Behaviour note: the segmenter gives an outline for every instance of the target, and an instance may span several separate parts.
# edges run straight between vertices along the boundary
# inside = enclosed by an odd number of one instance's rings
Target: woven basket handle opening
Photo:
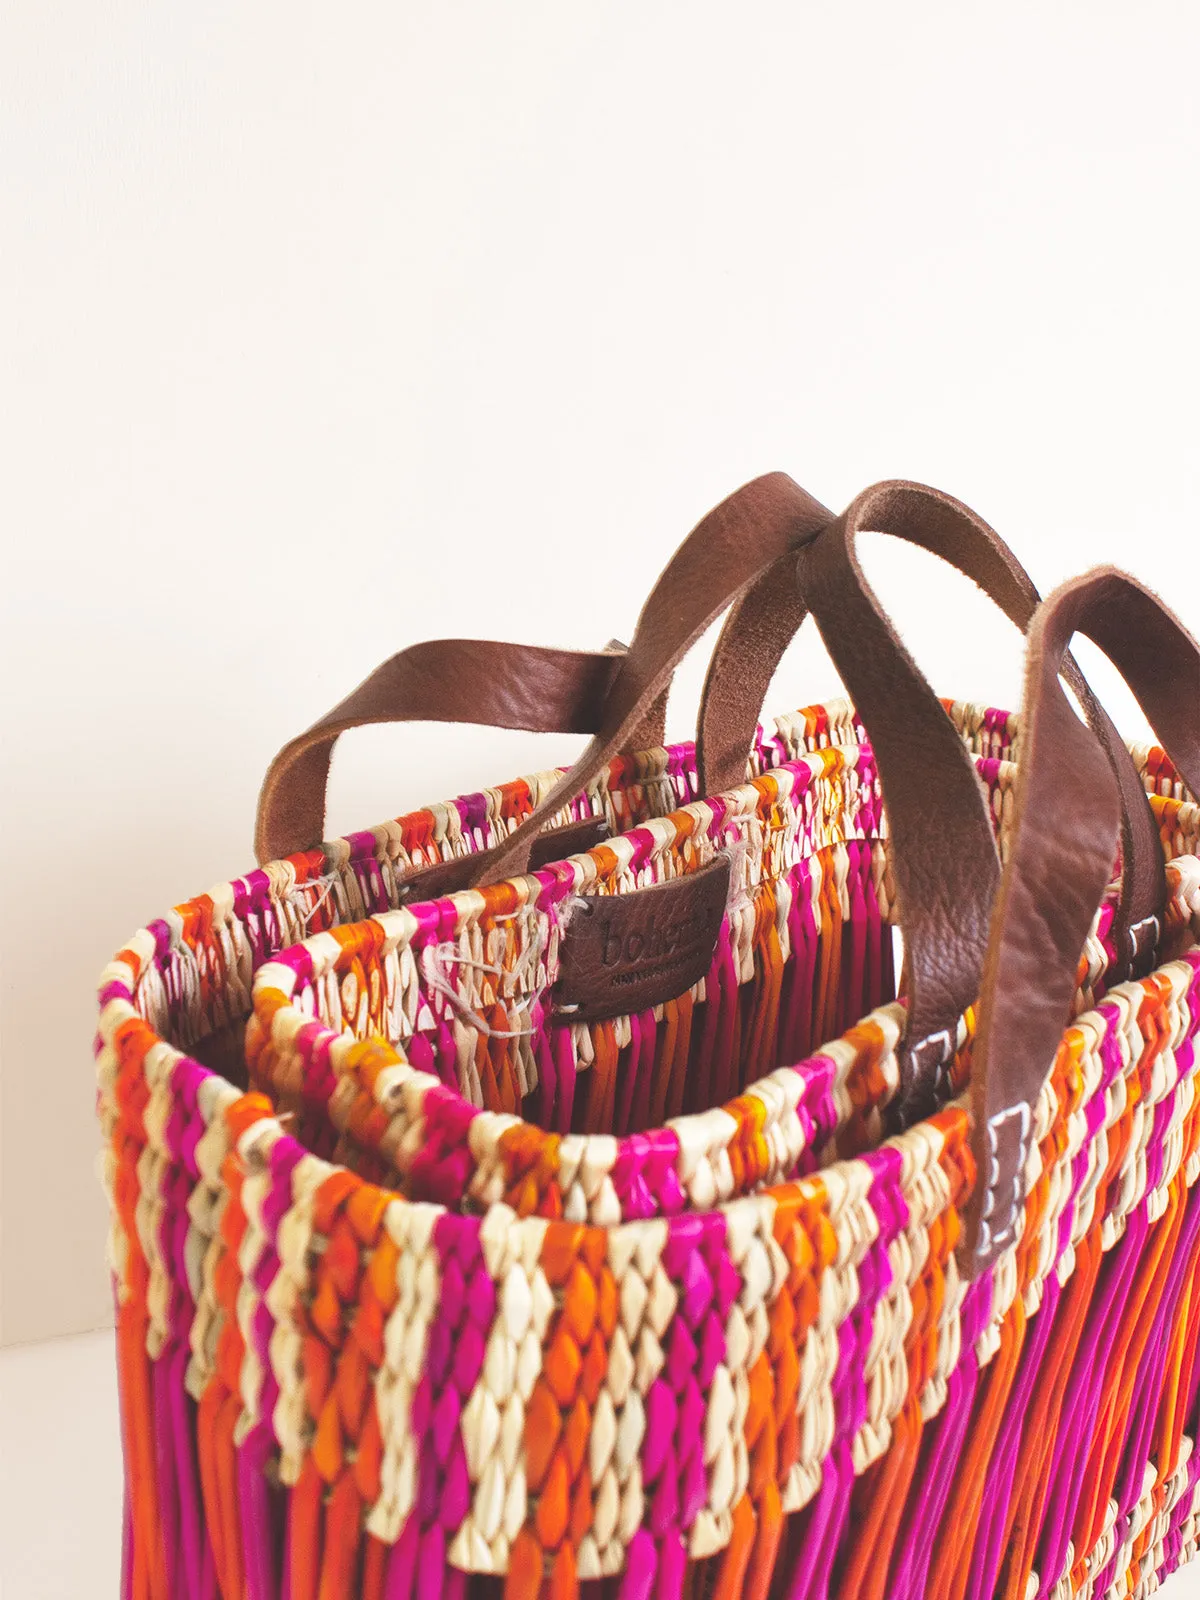
[[[1087,635],[1121,671],[1171,761],[1194,796],[1200,794],[1200,647],[1157,597],[1124,573],[1103,567],[1060,587],[1038,610],[1030,627],[1022,740],[1011,848],[997,895],[983,977],[973,1063],[974,1134],[981,1181],[967,1219],[962,1258],[970,1275],[982,1271],[1015,1240],[1026,1196],[1026,1167],[1036,1129],[1035,1108],[1059,1048],[1077,981],[1078,962],[1109,876],[1120,816],[1120,791],[1106,753],[1071,708],[1058,680],[1073,633]]]

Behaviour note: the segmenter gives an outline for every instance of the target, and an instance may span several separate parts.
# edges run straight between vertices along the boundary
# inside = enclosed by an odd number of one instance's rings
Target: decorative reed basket
[[[582,762],[278,859],[177,909],[136,935],[103,974],[97,1061],[111,1232],[127,1485],[125,1593],[137,1600],[477,1596],[721,1598],[1145,1595],[1200,1542],[1200,1112],[1195,1096],[1200,1003],[1200,653],[1146,591],[1108,572],[1066,587],[1042,607],[995,536],[948,498],[904,485],[867,493],[839,520],[772,478],[718,508],[664,573],[671,613],[693,607],[665,641],[651,599],[630,651],[570,659],[543,652],[491,664],[539,686],[538,709],[493,692],[488,715],[595,732]],[[1029,684],[1022,716],[934,700],[885,626],[852,558],[860,526],[894,530],[951,556],[1029,625]],[[332,737],[357,722],[457,706],[424,657],[415,676],[393,669],[284,752],[265,789],[260,842],[317,823]],[[736,753],[747,706],[804,610],[779,580],[799,563],[800,589],[857,700],[787,716]],[[1088,631],[1119,661],[1168,749],[1120,746],[1090,701],[1091,733],[1067,706],[1057,676],[1072,631]],[[700,742],[616,755],[631,731],[654,730],[672,661],[732,597],[702,710]],[[507,876],[547,821],[541,850],[605,834],[592,848]],[[704,592],[677,582],[703,554],[720,572]],[[906,933],[899,1001],[892,931]],[[712,785],[736,755],[741,781]]]

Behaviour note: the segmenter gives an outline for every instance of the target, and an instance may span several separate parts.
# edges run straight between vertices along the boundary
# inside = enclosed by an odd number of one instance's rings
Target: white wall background
[[[9,0],[0,41],[4,246],[0,260],[3,595],[3,1339],[12,1342],[98,1325],[108,1316],[90,1067],[94,977],[127,935],[168,906],[248,867],[255,788],[274,748],[404,642],[449,631],[593,646],[631,629],[641,597],[677,540],[708,506],[749,475],[782,466],[834,506],[880,476],[920,476],[964,496],[1000,528],[1044,585],[1099,559],[1130,564],[1200,629],[1197,577],[1199,12],[1184,1],[975,4],[565,4],[340,6]],[[568,755],[563,741],[418,729],[363,735],[338,763],[332,824],[340,830]],[[874,567],[940,690],[1012,704],[1018,692],[1017,637],[934,563],[888,552]],[[777,684],[776,711],[828,692],[832,674],[810,641]],[[701,668],[696,661],[674,715],[685,729]]]

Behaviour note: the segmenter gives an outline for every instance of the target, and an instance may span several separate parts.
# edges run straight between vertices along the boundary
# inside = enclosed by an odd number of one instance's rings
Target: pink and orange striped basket
[[[1200,1072],[1200,810],[1194,789],[1200,689],[1172,618],[1147,640],[1144,607],[1114,577],[1055,596],[1031,620],[1031,661],[1047,657],[1091,607],[1131,632],[1172,703],[1161,747],[1129,747],[1161,861],[1155,946],[1132,966],[1121,936],[1132,836],[1119,833],[1104,757],[1061,771],[1034,673],[1021,716],[958,702],[936,708],[974,782],[998,860],[988,965],[953,1026],[930,1092],[914,1090],[909,981],[919,962],[916,931],[894,958],[895,930],[917,928],[888,803],[891,767],[913,727],[841,701],[783,717],[757,734],[743,782],[707,795],[690,742],[617,755],[563,805],[563,772],[540,774],[287,855],[175,908],[131,938],[102,975],[97,1053],[127,1484],[124,1593],[131,1600],[430,1600],[436,1596],[938,1600],[1147,1595],[1200,1544]],[[1005,964],[1026,883],[1054,898],[1031,853],[1035,832],[1071,828],[1086,811],[1108,858],[1060,985],[1066,1000],[1027,1100],[993,1105],[1013,1018],[1036,1013]],[[632,1007],[562,1001],[569,947],[584,919],[652,888],[687,884],[717,867],[728,876],[701,971]],[[536,869],[413,899],[414,874],[447,863],[470,872],[548,802],[555,831],[592,827],[600,842]],[[912,519],[950,503],[908,489]],[[1023,1138],[1011,1162],[1002,1143],[1016,1107]],[[808,550],[847,527],[826,517]],[[608,717],[635,639],[598,714]]]

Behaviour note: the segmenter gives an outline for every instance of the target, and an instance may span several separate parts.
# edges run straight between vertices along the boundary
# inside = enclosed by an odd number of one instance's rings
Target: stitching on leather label
[[[690,990],[709,970],[727,906],[731,871],[730,857],[723,855],[695,873],[624,894],[579,896],[563,933],[558,980],[554,989],[554,1008],[581,1021],[599,1020],[649,1009]]]

